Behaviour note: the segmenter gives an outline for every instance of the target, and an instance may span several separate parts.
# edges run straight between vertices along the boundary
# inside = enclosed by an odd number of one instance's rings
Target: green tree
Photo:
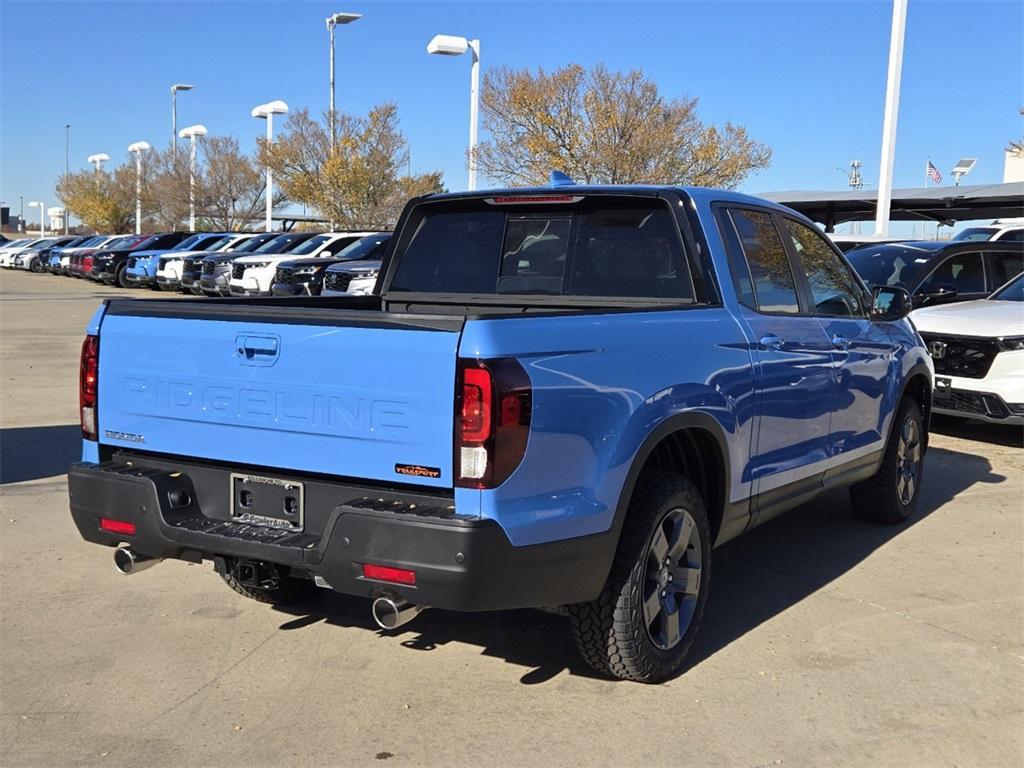
[[[744,127],[726,123],[720,127],[703,123],[697,115],[697,98],[668,99],[660,94],[657,85],[639,70],[612,72],[600,65],[588,70],[576,63],[553,71],[500,68],[490,70],[485,77],[482,101],[483,121],[490,138],[479,146],[477,158],[480,170],[495,180],[512,185],[546,183],[551,170],[562,170],[581,183],[622,183],[687,184],[734,188],[753,172],[767,167],[772,154],[767,146],[751,138]]]

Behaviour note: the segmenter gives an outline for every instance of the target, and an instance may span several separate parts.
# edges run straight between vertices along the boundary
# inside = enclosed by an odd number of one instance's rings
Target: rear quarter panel
[[[753,382],[749,347],[732,314],[720,307],[659,311],[647,311],[470,321],[464,330],[459,355],[465,358],[516,357],[528,373],[533,387],[533,406],[530,436],[523,462],[500,488],[484,491],[456,489],[456,505],[460,512],[474,512],[500,523],[514,545],[527,545],[603,532],[611,527],[630,468],[647,436],[666,419],[692,410],[710,415],[722,430],[732,467],[729,500],[741,500],[749,494],[748,460],[750,447]]]

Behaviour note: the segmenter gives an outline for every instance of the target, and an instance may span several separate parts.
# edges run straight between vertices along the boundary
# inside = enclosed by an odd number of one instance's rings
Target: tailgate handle
[[[279,337],[272,335],[254,335],[244,334],[236,337],[235,350],[237,355],[244,363],[256,365],[272,365],[277,359],[280,347]]]

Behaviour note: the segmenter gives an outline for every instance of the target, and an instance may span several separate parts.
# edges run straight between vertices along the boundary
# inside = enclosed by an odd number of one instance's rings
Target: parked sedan
[[[378,233],[366,237],[351,245],[338,255],[344,261],[326,269],[321,295],[372,295],[382,264],[383,255],[391,238],[391,233]]]
[[[72,241],[74,237],[57,237],[38,241],[25,249],[13,252],[8,258],[8,267],[15,269],[29,270],[35,272],[42,272],[44,263],[41,255],[52,247],[57,247]]]
[[[1024,269],[1024,243],[1004,242],[977,242],[918,241],[895,244],[865,246],[846,252],[847,259],[869,287],[894,286],[906,289],[910,294],[915,308],[984,298]]]
[[[1024,273],[985,299],[916,310],[910,315],[932,357],[935,371],[932,411],[998,423],[1024,424]]]
[[[0,267],[9,267],[13,265],[13,259],[15,254],[21,251],[32,247],[39,243],[43,242],[43,238],[30,238],[10,242],[0,249]]]
[[[270,232],[256,235],[231,252],[216,253],[203,256],[197,255],[188,259],[183,263],[182,290],[187,289],[196,295],[219,296],[230,296],[229,285],[234,260],[244,255],[260,252],[263,247],[282,237],[281,233]],[[285,241],[279,241],[284,248]]]
[[[39,250],[34,259],[30,260],[27,267],[32,272],[39,273],[50,271],[50,262],[55,253],[58,253],[65,248],[80,245],[93,238],[91,236],[75,236],[57,239],[57,241]]]

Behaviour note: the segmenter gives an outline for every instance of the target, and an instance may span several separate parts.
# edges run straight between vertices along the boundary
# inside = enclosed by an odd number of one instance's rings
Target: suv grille
[[[986,376],[993,361],[999,350],[996,342],[990,339],[928,334],[921,334],[932,357],[936,374],[980,379]],[[941,350],[941,355],[936,355],[936,346]]]
[[[130,268],[134,268],[136,265],[137,260],[133,257],[132,257],[127,260],[127,267]]]
[[[291,270],[286,268],[278,268],[275,273],[275,276],[273,282],[278,283],[290,284],[292,281],[293,275]]]
[[[966,414],[984,415],[999,419],[1006,418],[1010,413],[1004,401],[998,395],[953,389],[947,397],[936,397],[933,401],[934,407]]]
[[[232,279],[241,279],[244,275],[244,273],[246,268],[244,264],[232,264]]]
[[[211,261],[202,261],[201,264],[201,268],[202,274],[209,275],[214,274],[215,270],[215,262]]]
[[[328,272],[325,277],[324,282],[325,289],[341,292],[346,292],[355,274],[351,272]]]

